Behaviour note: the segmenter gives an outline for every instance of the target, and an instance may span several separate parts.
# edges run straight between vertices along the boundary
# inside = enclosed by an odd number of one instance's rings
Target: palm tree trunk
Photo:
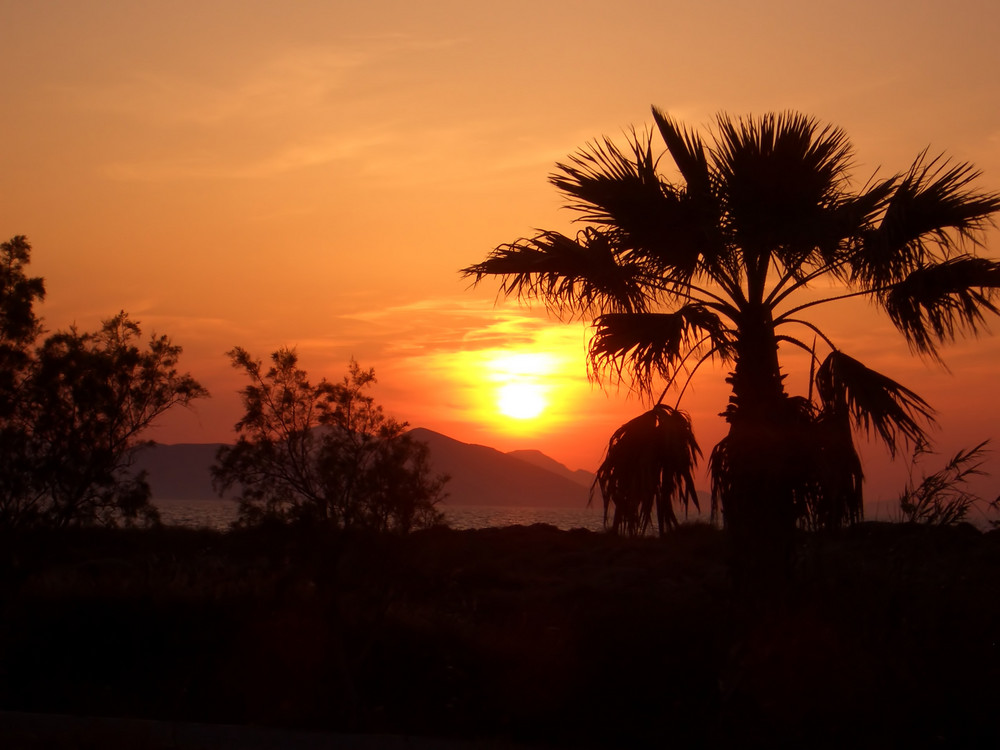
[[[732,385],[732,394],[724,416],[730,425],[729,433],[713,456],[714,495],[721,503],[724,521],[733,543],[734,564],[742,576],[757,579],[783,575],[788,569],[795,526],[795,491],[789,475],[794,436],[794,413],[783,385],[773,324],[767,311],[761,308],[759,314],[747,316],[741,323],[734,370],[726,381]]]

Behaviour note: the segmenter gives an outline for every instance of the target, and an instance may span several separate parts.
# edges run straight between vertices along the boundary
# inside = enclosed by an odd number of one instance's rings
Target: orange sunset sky
[[[979,166],[981,188],[1000,191],[1000,4],[994,0],[801,2],[509,1],[141,2],[0,0],[3,72],[0,78],[0,235],[26,234],[35,248],[31,272],[45,277],[49,296],[40,311],[50,331],[74,323],[86,330],[123,308],[149,332],[168,333],[185,351],[182,363],[214,396],[165,420],[151,436],[162,442],[231,441],[241,381],[223,354],[238,344],[262,358],[280,345],[294,345],[311,376],[340,379],[351,356],[377,371],[376,397],[392,415],[416,425],[505,450],[536,447],[573,468],[595,469],[611,431],[644,408],[635,400],[588,384],[585,362],[586,325],[551,320],[541,308],[495,303],[495,285],[470,290],[457,271],[536,228],[570,230],[570,217],[546,179],[554,164],[593,138],[651,124],[650,104],[702,130],[720,110],[739,115],[794,108],[844,128],[855,144],[857,179],[904,170],[924,147]],[[938,412],[937,448],[944,453],[1000,435],[1000,335],[962,342],[942,350],[950,370],[912,356],[887,321],[862,304],[825,311],[819,319],[846,352],[918,391]],[[706,454],[723,433],[724,372],[703,368],[684,401]],[[503,386],[527,383],[546,406],[534,420],[504,417],[498,404]],[[907,472],[886,469],[882,449],[866,450],[870,498],[894,496]],[[998,494],[1000,463],[994,453],[984,493]],[[789,387],[803,392],[807,373],[789,366]],[[993,258],[1000,254],[1000,233],[985,238]]]

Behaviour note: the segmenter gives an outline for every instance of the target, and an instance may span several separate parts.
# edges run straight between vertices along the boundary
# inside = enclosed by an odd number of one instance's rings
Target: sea
[[[454,529],[473,529],[519,525],[546,524],[565,530],[581,528],[593,531],[604,530],[603,513],[601,507],[561,508],[495,506],[445,506],[439,506],[445,516],[446,523]],[[205,527],[217,530],[227,530],[237,518],[237,504],[233,501],[213,499],[186,499],[182,500],[160,499],[154,501],[165,524],[192,527]],[[988,513],[976,507],[966,520],[984,532],[1000,527],[1000,513],[991,508]],[[866,508],[866,520],[900,522],[899,513],[887,504],[873,503]],[[686,520],[709,522],[707,513],[690,515]]]
[[[448,525],[456,529],[472,529],[520,525],[547,524],[566,530],[577,528],[599,531],[603,529],[603,512],[600,507],[558,508],[492,506],[440,506]],[[181,500],[159,499],[154,501],[164,524],[193,527],[205,527],[218,530],[227,530],[237,517],[237,506],[236,502],[219,499],[187,499]]]

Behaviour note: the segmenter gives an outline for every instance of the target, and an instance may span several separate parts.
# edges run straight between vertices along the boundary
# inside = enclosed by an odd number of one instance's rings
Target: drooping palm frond
[[[649,291],[642,267],[618,255],[616,246],[608,235],[588,227],[574,239],[557,232],[544,232],[534,237],[498,247],[482,262],[463,269],[464,276],[473,278],[473,286],[488,276],[500,276],[500,294],[521,299],[541,299],[556,313],[571,312],[583,317],[591,314],[607,312],[641,312],[647,310]]]
[[[635,378],[640,388],[648,391],[655,375],[670,381],[687,355],[701,349],[720,356],[724,362],[732,357],[733,333],[715,313],[699,304],[691,303],[672,313],[603,314],[594,321],[595,334],[590,344],[589,358],[592,371],[599,376],[604,373],[623,379],[628,375]]]
[[[659,533],[679,523],[671,503],[675,500],[686,511],[692,502],[698,508],[698,499],[694,482],[694,471],[701,453],[693,434],[688,415],[659,403],[652,409],[620,427],[611,437],[605,458],[598,470],[595,484],[600,490],[603,501],[605,525],[612,514],[611,529],[615,534],[640,535],[648,529],[655,508]]]
[[[712,483],[712,514],[715,519],[722,513],[727,526],[764,534],[777,518],[807,529],[837,528],[859,520],[863,514],[862,466],[855,448],[848,414],[834,414],[818,410],[804,397],[784,397],[775,403],[767,421],[757,421],[732,430],[713,450],[709,460]]]
[[[863,517],[863,468],[854,442],[849,415],[828,413],[821,410],[807,424],[800,444],[804,455],[802,462],[811,475],[811,484],[801,493],[799,525],[813,529],[832,529],[859,522]]]
[[[863,239],[851,264],[854,279],[870,288],[878,289],[903,279],[914,270],[933,262],[946,259],[961,240],[974,240],[989,225],[991,215],[1000,209],[1000,194],[973,190],[970,186],[980,174],[969,164],[963,163],[951,166],[941,157],[928,160],[925,151],[917,159],[908,172],[896,178],[895,188],[886,205],[884,213],[878,226],[863,234]]]
[[[784,424],[777,448],[781,455],[776,464],[782,469],[779,479],[793,503],[794,520],[800,527],[808,529],[837,528],[859,521],[863,514],[863,470],[854,442],[849,412],[819,410],[806,398],[789,396],[780,424]]]
[[[897,284],[885,295],[883,304],[891,320],[916,350],[936,356],[936,342],[952,340],[960,333],[977,332],[984,323],[984,312],[1000,313],[994,301],[1000,285],[1000,263],[984,258],[962,255],[937,264],[918,268]]]
[[[933,423],[932,408],[915,393],[889,378],[871,369],[840,351],[835,350],[823,361],[816,374],[816,386],[823,410],[833,419],[849,414],[854,426],[867,434],[876,434],[894,456],[900,440],[916,444],[925,439],[925,429],[921,423]]]

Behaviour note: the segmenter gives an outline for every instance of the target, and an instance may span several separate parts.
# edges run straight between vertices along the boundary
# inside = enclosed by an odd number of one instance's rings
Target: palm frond
[[[795,113],[782,113],[735,121],[725,115],[718,116],[719,133],[713,151],[728,219],[736,242],[753,257],[760,252],[787,249],[795,251],[820,245],[825,233],[815,230],[830,223],[825,214],[838,203],[850,164],[852,149],[844,132],[831,126],[821,127],[817,120]]]
[[[855,523],[863,519],[863,469],[854,441],[848,414],[828,414],[821,410],[807,425],[801,441],[801,448],[804,454],[802,462],[809,470],[812,482],[800,493],[800,524],[810,529],[834,529]]]
[[[681,190],[661,180],[657,172],[657,159],[653,156],[649,139],[640,140],[633,135],[631,155],[626,154],[608,139],[590,145],[564,163],[556,164],[558,172],[550,176],[550,181],[571,199],[567,207],[580,212],[580,220],[594,222],[606,231],[614,231],[619,249],[654,261],[658,271],[683,283],[693,275],[706,238],[692,203]]]
[[[686,511],[692,502],[698,508],[698,499],[694,481],[694,471],[701,453],[693,434],[688,415],[659,403],[652,409],[620,427],[611,437],[605,458],[598,470],[595,484],[602,494],[605,524],[613,514],[610,527],[615,534],[640,535],[650,526],[655,509],[660,534],[679,523],[671,503],[675,500]]]
[[[608,138],[586,144],[580,151],[569,156],[567,162],[557,162],[556,171],[549,176],[549,181],[571,199],[567,207],[580,213],[580,220],[618,227],[620,213],[646,221],[639,214],[651,204],[655,205],[661,194],[661,183],[657,173],[657,160],[652,154],[651,139],[647,136],[642,139],[633,134],[629,141],[632,154],[627,154],[616,144]],[[638,202],[642,207],[633,206],[632,202]]]
[[[670,117],[654,106],[652,112],[655,122],[671,156],[687,185],[688,192],[702,196],[709,194],[711,187],[711,175],[704,145],[698,135],[682,128]]]
[[[666,114],[654,106],[651,111],[666,147],[685,183],[684,194],[688,213],[698,227],[700,234],[697,244],[700,248],[701,262],[709,277],[720,283],[728,279],[732,285],[740,275],[734,264],[725,239],[723,211],[716,188],[717,183],[715,165],[710,163],[704,143],[696,133],[686,130]]]
[[[698,304],[688,304],[671,313],[613,314],[602,315],[595,320],[595,335],[590,344],[590,366],[595,375],[610,374],[621,380],[632,376],[641,388],[648,391],[655,375],[670,380],[691,351],[699,348],[699,342],[708,339],[710,352],[718,353],[725,362],[731,357],[732,333],[715,313]]]
[[[852,263],[855,278],[873,289],[901,280],[914,270],[934,260],[946,259],[962,241],[977,241],[978,236],[990,223],[992,214],[1000,210],[1000,194],[973,190],[970,186],[980,173],[967,163],[951,165],[941,157],[928,160],[925,150],[917,159],[908,172],[896,178],[895,189],[888,201],[880,223],[866,234]]]
[[[842,265],[854,257],[856,250],[856,238],[865,233],[884,210],[896,186],[897,178],[878,181],[855,194],[845,193],[830,203],[826,210],[819,217],[814,235],[818,254],[816,265],[829,267],[839,278],[849,279],[848,269],[841,270]]]
[[[823,362],[816,373],[816,386],[823,410],[832,419],[850,417],[856,427],[869,435],[876,434],[894,456],[900,439],[916,445],[925,439],[925,430],[921,423],[931,423],[933,419],[931,407],[915,393],[889,378],[873,370],[838,350],[834,350]]]
[[[800,245],[781,247],[774,251],[775,260],[783,269],[783,277],[774,287],[765,302],[775,308],[785,299],[818,278],[829,275],[850,286],[857,276],[853,263],[860,254],[858,238],[869,231],[875,219],[881,214],[894,187],[896,177],[867,186],[857,194],[844,193],[831,200],[830,204],[817,212],[807,241]]]
[[[911,346],[921,352],[936,355],[936,342],[954,340],[958,334],[978,331],[984,325],[984,312],[999,313],[995,300],[1000,283],[1000,262],[964,255],[937,264],[925,266],[912,271],[906,278],[894,285],[885,296],[883,304],[895,326],[904,334]]]
[[[648,305],[648,291],[641,267],[619,256],[616,246],[610,237],[593,229],[585,229],[574,239],[557,232],[543,232],[534,237],[499,246],[482,262],[463,269],[464,276],[473,278],[473,286],[488,276],[501,277],[500,294],[525,300],[542,299],[554,312],[575,314],[581,317],[606,312],[644,312]]]
[[[808,529],[837,528],[861,519],[863,511],[862,468],[852,437],[849,416],[818,411],[806,398],[784,396],[774,407],[766,420],[753,422],[732,430],[714,449],[710,457],[710,472],[712,479],[712,516],[718,519],[720,511],[727,526],[757,529],[763,534],[773,518],[786,518],[791,523]]]

